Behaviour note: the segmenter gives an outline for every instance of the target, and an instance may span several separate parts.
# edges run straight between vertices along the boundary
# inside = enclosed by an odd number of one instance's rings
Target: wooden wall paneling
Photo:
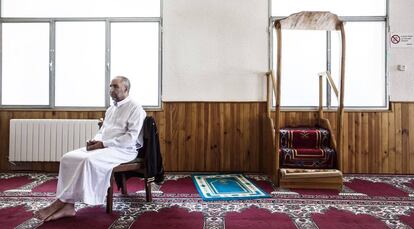
[[[193,108],[193,103],[185,103],[184,106],[184,111],[183,115],[184,119],[183,126],[181,127],[184,132],[183,131],[184,140],[183,145],[184,143],[183,151],[184,149],[184,158],[181,158],[182,161],[186,161],[182,167],[189,171],[196,171],[195,168],[195,141],[194,143],[195,137],[195,116],[194,114],[195,112]]]
[[[361,114],[357,113],[353,113],[354,121],[353,126],[354,131],[352,136],[347,136],[351,138],[352,138],[355,144],[354,144],[355,160],[355,168],[356,166],[355,172],[362,173],[363,161],[361,160],[362,156],[362,123]]]
[[[249,117],[250,112],[249,108],[249,104],[245,103],[247,104],[242,104],[241,109],[241,121],[240,125],[241,133],[241,142],[240,146],[241,146],[240,152],[241,158],[239,161],[241,163],[239,169],[240,167],[240,171],[243,171],[244,169],[245,168],[251,171],[251,168],[254,167],[254,161],[249,160],[249,152],[248,152],[250,148],[250,141],[254,141],[254,138],[250,140],[250,135],[251,131],[249,123],[250,122]]]
[[[198,103],[194,103],[192,104],[191,105],[191,138],[189,139],[190,145],[190,150],[192,157],[192,161],[193,165],[192,166],[194,171],[203,171],[204,169],[202,165],[201,161],[204,160],[203,150],[199,147],[200,145],[201,140],[202,142],[199,132],[204,130],[200,128],[198,128],[198,120],[200,119],[201,115],[198,111]]]
[[[401,120],[402,140],[402,171],[407,171],[409,170],[408,166],[409,160],[408,156],[409,154],[409,128],[409,104],[407,103],[403,103],[401,107]]]
[[[388,141],[384,141],[384,139],[389,139],[388,132],[389,127],[388,122],[389,112],[383,112],[378,114],[381,118],[381,129],[380,127],[381,134],[380,138],[377,140],[381,141],[378,143],[381,144],[381,151],[379,152],[380,166],[380,173],[389,173],[389,145]]]
[[[348,113],[344,113],[343,118],[344,118],[343,123],[343,132],[342,136],[343,142],[343,146],[341,152],[342,153],[340,161],[341,161],[342,165],[343,172],[353,171],[352,170],[352,166],[355,164],[353,158],[354,160],[352,153],[349,151],[348,142],[349,141],[348,136],[349,127],[348,123],[349,115]]]
[[[197,171],[205,171],[205,156],[206,146],[205,141],[206,137],[205,116],[204,103],[198,103],[197,106],[197,110],[196,114],[197,116],[196,127],[195,125],[197,135],[195,137],[196,144],[196,148],[197,160],[196,159],[197,167]]]
[[[219,104],[217,103],[209,103],[207,113],[208,111],[208,126],[207,147],[208,145],[206,156],[205,154],[206,166],[206,171],[218,171],[220,164],[221,155],[220,150],[220,121],[215,117],[220,117]]]
[[[311,123],[310,124],[309,116],[308,116],[310,112],[300,112],[298,116],[297,115],[298,120],[297,121],[301,123],[298,125],[307,126],[312,126],[315,124]]]
[[[234,154],[234,147],[238,147],[240,144],[234,145],[230,142],[226,142],[224,135],[226,122],[229,122],[230,120],[225,119],[224,110],[224,104],[220,103],[215,103],[214,110],[215,108],[214,116],[212,117],[212,121],[214,124],[216,139],[215,146],[215,151],[216,155],[214,159],[218,163],[215,163],[214,171],[229,171],[231,167],[237,170],[239,163],[239,155]],[[233,116],[234,114],[229,118],[233,121],[238,123],[236,125],[229,127],[233,129],[237,125],[239,125],[240,118]],[[237,158],[233,161],[230,158],[230,162],[234,162],[230,167],[225,169],[227,159],[233,156]],[[227,152],[226,148],[227,144],[231,144]],[[234,104],[231,104],[231,107],[239,108],[239,106],[234,106]],[[235,139],[234,137],[229,140]]]
[[[258,106],[260,104],[246,104],[245,110],[246,116],[247,114],[246,121],[246,128],[249,134],[245,137],[246,141],[246,147],[245,152],[246,157],[243,163],[243,167],[248,166],[249,171],[255,171],[260,172],[259,163],[259,152],[261,152],[259,148],[260,144],[260,138],[259,140],[260,135],[257,130],[260,126],[260,116]]]
[[[240,147],[240,141],[236,144],[233,143],[234,140],[240,140],[240,138],[234,134],[235,130],[240,127],[240,109],[242,104],[237,105],[233,103],[230,104],[230,112],[234,112],[229,115],[226,115],[225,104],[221,103],[215,103],[214,109],[218,110],[214,113],[216,114],[213,118],[216,127],[215,133],[217,136],[216,146],[217,160],[215,171],[231,171],[231,167],[238,171],[240,164],[240,154],[233,153]],[[224,133],[226,130],[226,123],[231,124],[228,127],[233,137],[226,139]]]
[[[9,135],[9,121],[11,113],[9,112],[0,112],[0,162],[0,171],[5,169],[8,168],[8,155]]]
[[[368,173],[369,171],[369,159],[368,155],[369,149],[369,131],[368,133],[369,128],[368,115],[364,113],[360,114],[362,115],[361,120],[362,118],[362,123],[361,130],[362,128],[361,135],[361,150],[362,154],[360,160],[362,161],[361,172],[364,173]]]
[[[233,111],[232,116],[234,120],[232,128],[233,136],[233,142],[229,144],[231,144],[231,150],[229,151],[231,156],[231,167],[235,169],[235,171],[241,171],[240,169],[241,165],[240,161],[242,157],[242,152],[240,152],[242,140],[242,131],[240,128],[242,114],[241,113],[241,106],[237,106],[234,104],[232,104]]]
[[[178,170],[183,170],[183,168],[187,168],[189,164],[189,156],[187,151],[186,150],[186,137],[187,139],[185,127],[186,125],[186,104],[184,103],[180,103],[175,105],[179,106],[178,107],[178,110],[176,123],[176,127],[178,130],[178,153],[177,151],[178,157]]]
[[[368,148],[368,152],[367,159],[366,159],[368,162],[368,172],[371,173],[375,173],[375,159],[377,152],[375,148],[377,147],[373,144],[375,141],[375,136],[376,132],[374,128],[375,126],[375,115],[374,117],[373,113],[370,112],[366,114],[368,117],[368,144],[367,142]]]
[[[344,141],[344,147],[348,148],[347,149],[348,155],[348,166],[344,166],[344,172],[355,171],[357,170],[358,166],[357,156],[355,148],[356,148],[356,141],[355,137],[356,133],[355,128],[356,130],[355,120],[355,116],[357,116],[353,113],[345,113],[348,114],[348,120],[347,125],[343,124],[345,125],[343,126],[347,126],[347,132],[345,132],[345,137],[343,138],[348,140],[346,145]]]
[[[408,166],[407,164],[408,169],[408,173],[413,174],[414,174],[414,104],[408,104],[409,107],[408,112],[409,122],[408,131],[409,141],[409,145],[408,150],[409,148],[407,163],[408,161]]]
[[[261,141],[263,137],[262,134],[263,132],[261,131],[263,127],[262,125],[263,123],[261,117],[261,115],[265,113],[266,111],[262,105],[258,104],[251,104],[250,106],[253,113],[249,118],[250,122],[249,121],[250,125],[249,129],[252,130],[252,131],[250,135],[251,142],[250,140],[249,157],[253,163],[253,165],[250,170],[254,171],[261,172],[262,170],[260,166],[260,157],[263,151]]]
[[[266,141],[264,134],[269,132],[264,130],[262,117],[266,110],[266,104],[262,102],[241,103],[225,102],[176,102],[163,104],[163,111],[152,111],[147,113],[156,119],[159,132],[161,150],[166,171],[191,171],[206,172],[225,171],[260,172],[266,170],[266,159],[273,158],[261,153],[272,149],[266,149],[262,141]],[[391,111],[384,111],[362,112],[358,111],[346,112],[344,116],[344,145],[342,157],[342,163],[345,172],[354,173],[390,173],[403,174],[414,173],[414,103],[391,103]],[[13,118],[92,119],[103,117],[105,111],[82,111],[0,110],[0,170],[34,170],[57,171],[59,163],[31,162],[20,162],[13,166],[8,163],[9,121]],[[280,118],[282,126],[310,125],[314,123],[316,112],[312,111],[283,111]],[[335,118],[337,113],[331,112],[325,112],[326,117],[330,120],[335,132],[336,128]],[[271,118],[275,118],[274,111]]]
[[[236,118],[232,115],[234,115],[234,105],[230,103],[222,104],[218,106],[219,109],[218,124],[216,128],[219,131],[215,133],[219,135],[219,142],[221,143],[219,146],[219,165],[217,170],[226,171],[231,171],[234,162],[232,157],[233,143],[233,136],[235,136],[233,132],[233,127],[235,126]],[[213,148],[214,151],[214,145]]]
[[[286,125],[287,127],[292,126],[296,126],[296,116],[297,112],[288,112],[286,118],[286,123],[287,121]],[[282,124],[281,127],[283,127]]]
[[[376,166],[375,173],[379,173],[381,170],[380,166],[381,166],[382,145],[381,142],[381,135],[382,131],[381,130],[382,128],[381,115],[379,112],[375,112],[373,115],[375,116],[375,124],[374,128],[375,134],[373,144],[375,149],[374,154],[375,161],[374,166]]]
[[[243,171],[244,163],[246,160],[246,144],[248,140],[248,131],[246,127],[246,108],[245,104],[241,104],[243,105],[239,107],[240,111],[240,122],[237,129],[239,133],[239,141],[240,139],[239,147],[234,153],[239,155],[240,156],[238,162],[239,162],[238,169],[239,171]],[[239,153],[236,152],[239,151]]]
[[[221,141],[224,143],[222,147],[224,153],[225,152],[231,152],[233,143],[232,141],[234,134],[233,129],[235,121],[235,118],[233,117],[234,111],[233,105],[229,103],[222,105],[222,112],[221,119],[223,119],[222,124],[223,122],[223,132]],[[230,171],[231,169],[232,157],[231,153],[226,153],[228,154],[221,154],[221,169],[224,171]]]
[[[177,108],[168,103],[169,104],[164,104],[165,122],[165,151],[163,157],[164,166],[166,171],[176,171],[178,167],[178,134],[178,130],[173,126],[174,120],[177,120]]]
[[[238,163],[235,162],[240,155],[234,155],[231,153],[234,149],[235,145],[240,140],[239,135],[236,128],[237,124],[237,119],[236,115],[238,112],[235,105],[231,103],[224,105],[223,111],[224,115],[223,116],[226,121],[222,121],[223,123],[223,134],[221,140],[224,144],[221,151],[230,152],[226,155],[221,153],[220,166],[223,171],[228,171],[232,168],[237,168]]]
[[[355,165],[356,169],[355,171],[361,172],[363,165],[363,161],[361,160],[362,156],[362,117],[360,113],[353,113],[354,120],[353,127],[354,131],[353,132],[353,136],[348,136],[348,137],[353,139],[354,143],[353,148],[354,148],[355,156]]]
[[[281,112],[280,115],[280,126],[283,127],[287,126],[286,115],[287,117],[287,112]],[[274,121],[275,123],[275,112],[272,112],[272,118]]]
[[[212,143],[213,142],[212,137],[213,132],[214,130],[212,126],[212,115],[211,104],[206,104],[205,113],[206,111],[207,120],[206,127],[207,127],[206,146],[207,147],[206,149],[205,158],[204,158],[206,166],[205,167],[206,171],[208,171],[213,168],[212,167],[211,164],[214,162],[211,160],[211,156],[213,153],[214,147]]]
[[[246,140],[245,136],[247,132],[245,125],[245,107],[246,106],[242,105],[241,106],[237,106],[237,113],[239,114],[238,119],[238,123],[236,127],[236,128],[238,135],[239,143],[235,146],[237,146],[235,150],[232,153],[239,156],[238,160],[235,160],[238,162],[237,169],[239,171],[243,171],[244,164],[246,156],[245,148]]]
[[[277,153],[275,152],[274,137],[274,133],[272,127],[272,120],[275,120],[267,117],[267,114],[262,113],[262,124],[263,130],[262,128],[263,133],[262,134],[262,144],[263,144],[262,148],[263,152],[261,157],[262,159],[260,166],[261,171],[262,171],[266,174],[273,180],[275,180],[276,174],[275,166],[274,165]]]
[[[245,103],[243,107],[243,115],[244,113],[243,121],[244,119],[243,126],[243,149],[242,149],[244,157],[242,161],[241,169],[246,168],[250,171],[259,171],[255,169],[257,166],[257,158],[256,153],[252,153],[256,147],[253,145],[258,145],[258,142],[256,140],[256,136],[253,136],[254,132],[253,126],[257,126],[259,124],[255,121],[259,119],[259,114],[255,112],[255,109],[249,103]]]
[[[395,116],[395,137],[396,141],[395,160],[395,172],[397,173],[401,173],[402,171],[402,151],[403,153],[402,146],[402,129],[401,110],[401,104],[395,104],[395,108],[394,112]]]
[[[390,173],[394,173],[396,172],[395,168],[396,150],[396,144],[395,123],[395,108],[394,104],[391,104],[391,108],[392,112],[387,113],[388,115],[388,163],[388,167],[387,171]]]

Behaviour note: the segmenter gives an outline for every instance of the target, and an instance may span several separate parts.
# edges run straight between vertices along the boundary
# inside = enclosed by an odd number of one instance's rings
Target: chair
[[[149,137],[149,135],[144,127],[144,146],[138,151],[142,154],[138,154],[136,158],[129,162],[121,164],[115,167],[112,172],[110,180],[110,186],[107,193],[107,198],[106,213],[112,213],[113,207],[113,189],[115,178],[115,173],[119,173],[121,180],[121,191],[123,195],[127,194],[126,180],[126,176],[125,172],[134,172],[138,173],[143,174],[145,187],[146,199],[147,203],[152,201],[151,187],[151,183],[155,180],[153,178],[149,179],[147,172],[148,158],[145,152],[144,148]],[[144,124],[148,120],[146,117]],[[143,157],[140,155],[143,154]]]

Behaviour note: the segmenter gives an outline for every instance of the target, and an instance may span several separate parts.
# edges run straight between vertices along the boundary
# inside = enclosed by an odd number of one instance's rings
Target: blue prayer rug
[[[241,200],[245,199],[266,198],[270,198],[271,196],[257,187],[247,178],[241,174],[227,174],[219,175],[217,174],[213,175],[192,175],[192,178],[197,189],[203,200],[207,201],[220,200]]]

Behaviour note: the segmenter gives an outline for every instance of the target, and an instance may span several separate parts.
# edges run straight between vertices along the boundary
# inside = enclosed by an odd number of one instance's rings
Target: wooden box
[[[280,186],[284,188],[294,188],[317,189],[333,189],[342,190],[343,180],[343,175],[341,171],[334,169],[291,169],[282,168],[280,171]]]

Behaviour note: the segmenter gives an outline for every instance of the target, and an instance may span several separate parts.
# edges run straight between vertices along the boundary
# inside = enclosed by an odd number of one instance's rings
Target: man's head
[[[123,76],[118,76],[113,79],[112,80],[110,86],[110,95],[113,100],[117,102],[121,101],[127,97],[129,93],[130,87],[130,83],[129,79]]]

